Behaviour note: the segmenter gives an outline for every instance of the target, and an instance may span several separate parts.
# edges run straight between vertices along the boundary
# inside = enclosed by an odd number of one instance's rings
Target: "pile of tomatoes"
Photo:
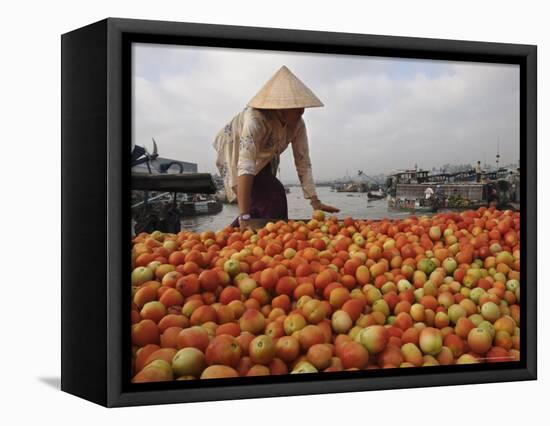
[[[520,288],[520,212],[481,209],[394,220],[358,220],[348,217],[343,220],[316,210],[309,221],[273,221],[256,231],[228,227],[218,231],[139,234],[134,238],[132,252],[132,308],[133,382],[142,382],[324,372],[365,369],[416,367],[519,360]]]

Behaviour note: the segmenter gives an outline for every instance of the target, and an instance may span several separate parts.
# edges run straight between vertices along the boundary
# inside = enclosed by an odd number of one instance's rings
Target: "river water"
[[[318,198],[324,203],[339,208],[340,212],[336,215],[342,219],[348,216],[358,219],[404,218],[412,214],[409,212],[388,211],[387,200],[368,200],[366,193],[351,193],[331,191],[329,187],[317,187]],[[238,206],[234,204],[224,204],[222,212],[212,215],[203,215],[181,219],[182,229],[188,229],[197,232],[208,230],[219,230],[230,224],[238,215]],[[296,219],[309,219],[312,213],[312,209],[308,201],[304,199],[301,187],[290,187],[290,191],[287,195],[289,218]]]

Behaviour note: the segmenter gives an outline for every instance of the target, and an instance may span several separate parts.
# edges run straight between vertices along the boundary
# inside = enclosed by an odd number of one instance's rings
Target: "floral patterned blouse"
[[[255,175],[270,163],[275,164],[275,170],[281,153],[291,144],[294,158],[295,165],[305,198],[310,199],[317,196],[313,179],[305,124],[302,117],[295,126],[286,126],[282,124],[279,110],[261,110],[250,107],[246,107],[243,111],[236,115],[217,135],[213,144],[217,154],[216,164],[223,179],[226,195],[229,202],[237,200],[237,191],[238,175],[251,174]]]

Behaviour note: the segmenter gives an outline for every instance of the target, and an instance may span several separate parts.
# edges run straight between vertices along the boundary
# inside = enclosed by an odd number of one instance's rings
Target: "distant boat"
[[[381,190],[377,190],[379,191],[370,191],[367,193],[367,197],[369,200],[373,200],[382,199],[386,197],[386,194]]]

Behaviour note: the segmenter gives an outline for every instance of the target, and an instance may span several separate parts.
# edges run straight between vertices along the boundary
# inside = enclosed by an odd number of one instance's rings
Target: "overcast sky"
[[[501,165],[519,161],[519,66],[440,61],[348,56],[146,44],[134,44],[133,49],[133,143],[152,148],[151,137],[156,138],[160,156],[197,163],[200,171],[215,173],[215,154],[212,143],[216,134],[234,115],[242,110],[246,104],[281,66],[285,65],[323,101],[325,107],[306,109],[304,117],[307,127],[314,179],[318,180],[338,178],[356,174],[359,169],[368,174],[388,173],[417,166],[427,170],[448,163],[475,163],[477,159],[494,165],[498,139],[500,145]],[[281,178],[284,183],[298,181],[290,147],[281,155]]]

